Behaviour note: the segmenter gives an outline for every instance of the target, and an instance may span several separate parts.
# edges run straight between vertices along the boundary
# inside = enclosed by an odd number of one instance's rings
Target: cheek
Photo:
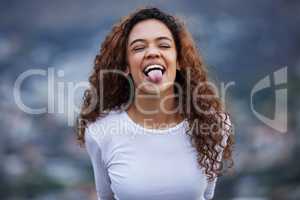
[[[128,62],[131,73],[135,73],[134,74],[138,72],[136,71],[138,71],[141,60],[139,57],[140,56],[135,55],[131,55],[130,57],[129,55]]]
[[[131,74],[135,84],[140,84],[142,81],[143,76],[142,78],[141,68],[141,64],[143,56],[141,52],[140,54],[133,54],[128,57],[128,62]]]
[[[168,81],[174,81],[176,76],[176,72],[177,58],[176,53],[172,52],[170,54],[166,55],[166,61],[168,65],[169,68],[167,77],[166,78],[170,80]]]
[[[172,70],[174,67],[176,71],[177,58],[176,53],[171,53],[167,55],[166,56],[166,61],[170,68],[171,66]]]
[[[173,50],[166,52],[166,54],[165,55],[168,60],[168,61],[174,63],[172,62],[176,62],[177,58],[177,53],[175,49],[171,49]]]

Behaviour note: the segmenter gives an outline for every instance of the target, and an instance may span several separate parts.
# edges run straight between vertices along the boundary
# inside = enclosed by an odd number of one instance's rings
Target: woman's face
[[[134,80],[135,86],[139,93],[141,92],[146,93],[159,93],[164,92],[169,89],[173,89],[173,85],[176,75],[177,56],[175,43],[172,34],[165,24],[158,20],[154,19],[148,19],[138,23],[134,26],[129,35],[127,47],[127,58],[130,72]]]

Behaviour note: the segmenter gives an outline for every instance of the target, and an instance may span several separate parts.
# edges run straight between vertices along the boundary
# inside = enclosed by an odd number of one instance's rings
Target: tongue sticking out
[[[152,70],[149,72],[148,73],[148,77],[151,82],[157,83],[161,82],[162,78],[163,75],[161,70],[157,69],[156,70]]]

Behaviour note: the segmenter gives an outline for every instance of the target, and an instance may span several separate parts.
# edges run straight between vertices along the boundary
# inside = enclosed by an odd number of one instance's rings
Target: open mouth
[[[163,75],[166,70],[165,67],[159,64],[152,64],[148,65],[148,66],[144,68],[143,72],[145,75],[147,80],[152,82],[155,83],[161,83],[163,79]]]
[[[145,75],[146,76],[150,76],[148,75],[158,70],[161,71],[161,75],[162,73],[163,75],[166,70],[164,66],[157,64],[151,64],[153,65],[148,65],[148,66],[144,68],[143,72]]]

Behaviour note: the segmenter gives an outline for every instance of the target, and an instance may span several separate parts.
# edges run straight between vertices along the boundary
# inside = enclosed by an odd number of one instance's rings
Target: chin
[[[170,89],[171,89],[173,85],[172,84],[168,84],[163,82],[158,84],[152,83],[147,82],[146,84],[145,82],[145,86],[141,88],[141,90],[143,93],[150,94],[159,94],[165,92]]]

